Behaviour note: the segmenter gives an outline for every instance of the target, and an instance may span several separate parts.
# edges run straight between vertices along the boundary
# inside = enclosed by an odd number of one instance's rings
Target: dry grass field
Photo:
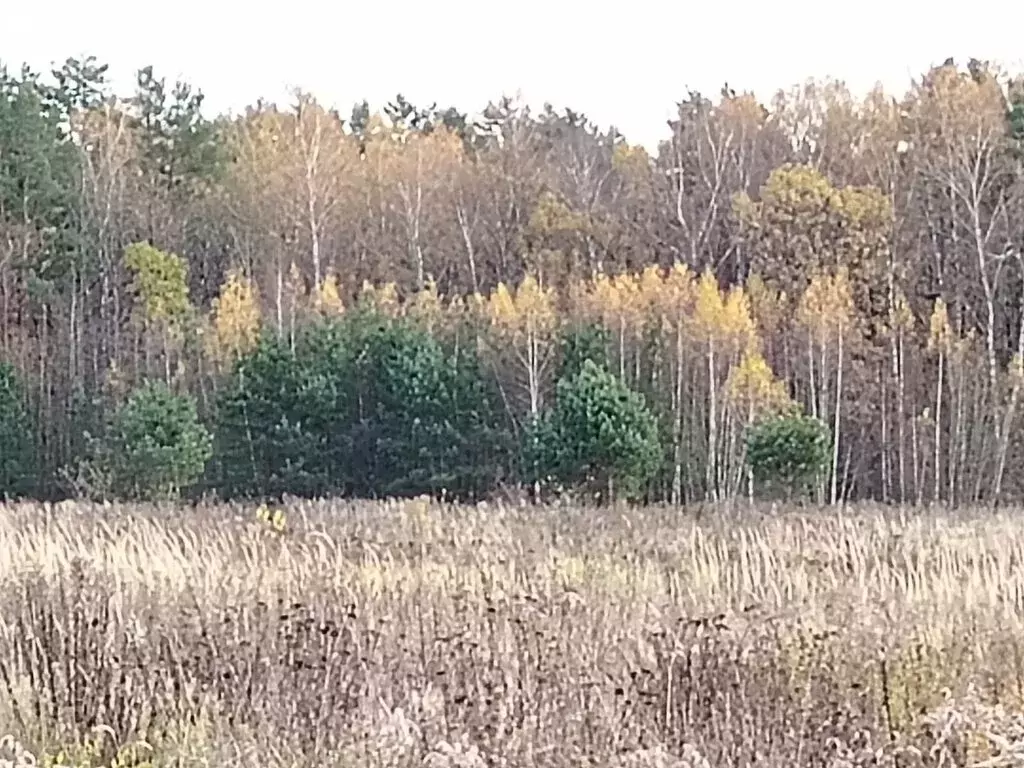
[[[0,764],[99,766],[618,766],[992,766],[1024,764],[1024,514],[1005,512],[899,514],[890,510],[702,511],[437,506],[417,503],[296,503],[275,521],[261,519],[254,508],[0,507],[0,736]]]

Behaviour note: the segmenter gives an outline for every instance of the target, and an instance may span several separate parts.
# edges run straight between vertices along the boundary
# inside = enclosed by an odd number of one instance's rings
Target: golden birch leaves
[[[218,297],[214,299],[211,315],[211,334],[207,339],[207,353],[213,360],[222,363],[235,360],[253,350],[259,341],[261,316],[257,289],[253,282],[235,270],[228,274]]]

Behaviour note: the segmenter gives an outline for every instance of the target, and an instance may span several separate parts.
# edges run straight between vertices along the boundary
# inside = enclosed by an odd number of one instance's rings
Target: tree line
[[[506,483],[536,488],[557,480],[680,502],[750,493],[749,435],[764,420],[799,412],[828,428],[827,465],[815,482],[819,499],[960,504],[1020,498],[1024,452],[1018,413],[1024,374],[1024,82],[978,60],[937,65],[894,96],[877,88],[861,99],[835,81],[810,81],[767,100],[726,87],[716,97],[687,93],[658,148],[649,152],[570,109],[535,111],[504,97],[475,115],[397,97],[378,112],[363,101],[344,116],[301,91],[285,106],[259,102],[238,115],[206,116],[200,90],[141,68],[132,94],[113,94],[103,64],[84,57],[46,73],[0,70],[0,426],[0,480],[38,497],[90,492],[138,494],[139,473],[117,458],[116,446],[136,445],[152,466],[181,464],[198,488],[224,492],[485,494]],[[172,422],[194,437],[187,457],[166,454],[152,434]],[[168,492],[177,484],[172,475],[151,480]]]

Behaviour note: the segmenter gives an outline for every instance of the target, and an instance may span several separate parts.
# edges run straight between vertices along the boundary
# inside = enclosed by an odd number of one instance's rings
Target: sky
[[[503,3],[457,0],[427,3],[414,0],[248,2],[244,0],[177,0],[141,3],[136,0],[54,0],[34,2],[0,0],[0,61],[16,70],[24,61],[41,70],[70,56],[90,54],[109,64],[118,91],[129,91],[135,70],[149,63],[170,82],[181,77],[204,91],[210,111],[240,111],[260,97],[285,103],[291,88],[300,87],[347,115],[352,104],[366,97],[377,108],[401,92],[415,104],[453,105],[473,114],[503,94],[520,95],[527,104],[569,106],[603,126],[615,125],[630,141],[652,147],[668,133],[664,123],[690,88],[716,96],[724,81],[737,90],[752,90],[763,100],[810,77],[832,76],[859,93],[879,82],[899,94],[924,70],[952,55],[961,63],[973,55],[1024,72],[1024,4],[1018,0],[975,0],[969,4],[914,0],[861,0],[850,4],[795,1],[734,0],[728,3],[639,0],[610,4],[569,0],[519,0]]]

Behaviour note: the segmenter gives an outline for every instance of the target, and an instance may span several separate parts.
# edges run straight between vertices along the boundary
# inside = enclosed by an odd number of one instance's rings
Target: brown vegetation
[[[7,507],[0,510],[0,733],[0,760],[73,765],[358,766],[369,765],[517,766],[970,765],[1012,752],[1023,727],[1016,713],[1024,697],[1021,621],[1024,524],[1008,513],[904,518],[887,511],[716,511],[698,516],[660,508],[600,512],[575,508],[438,508],[417,501],[400,504],[295,504],[282,516],[240,508]]]

